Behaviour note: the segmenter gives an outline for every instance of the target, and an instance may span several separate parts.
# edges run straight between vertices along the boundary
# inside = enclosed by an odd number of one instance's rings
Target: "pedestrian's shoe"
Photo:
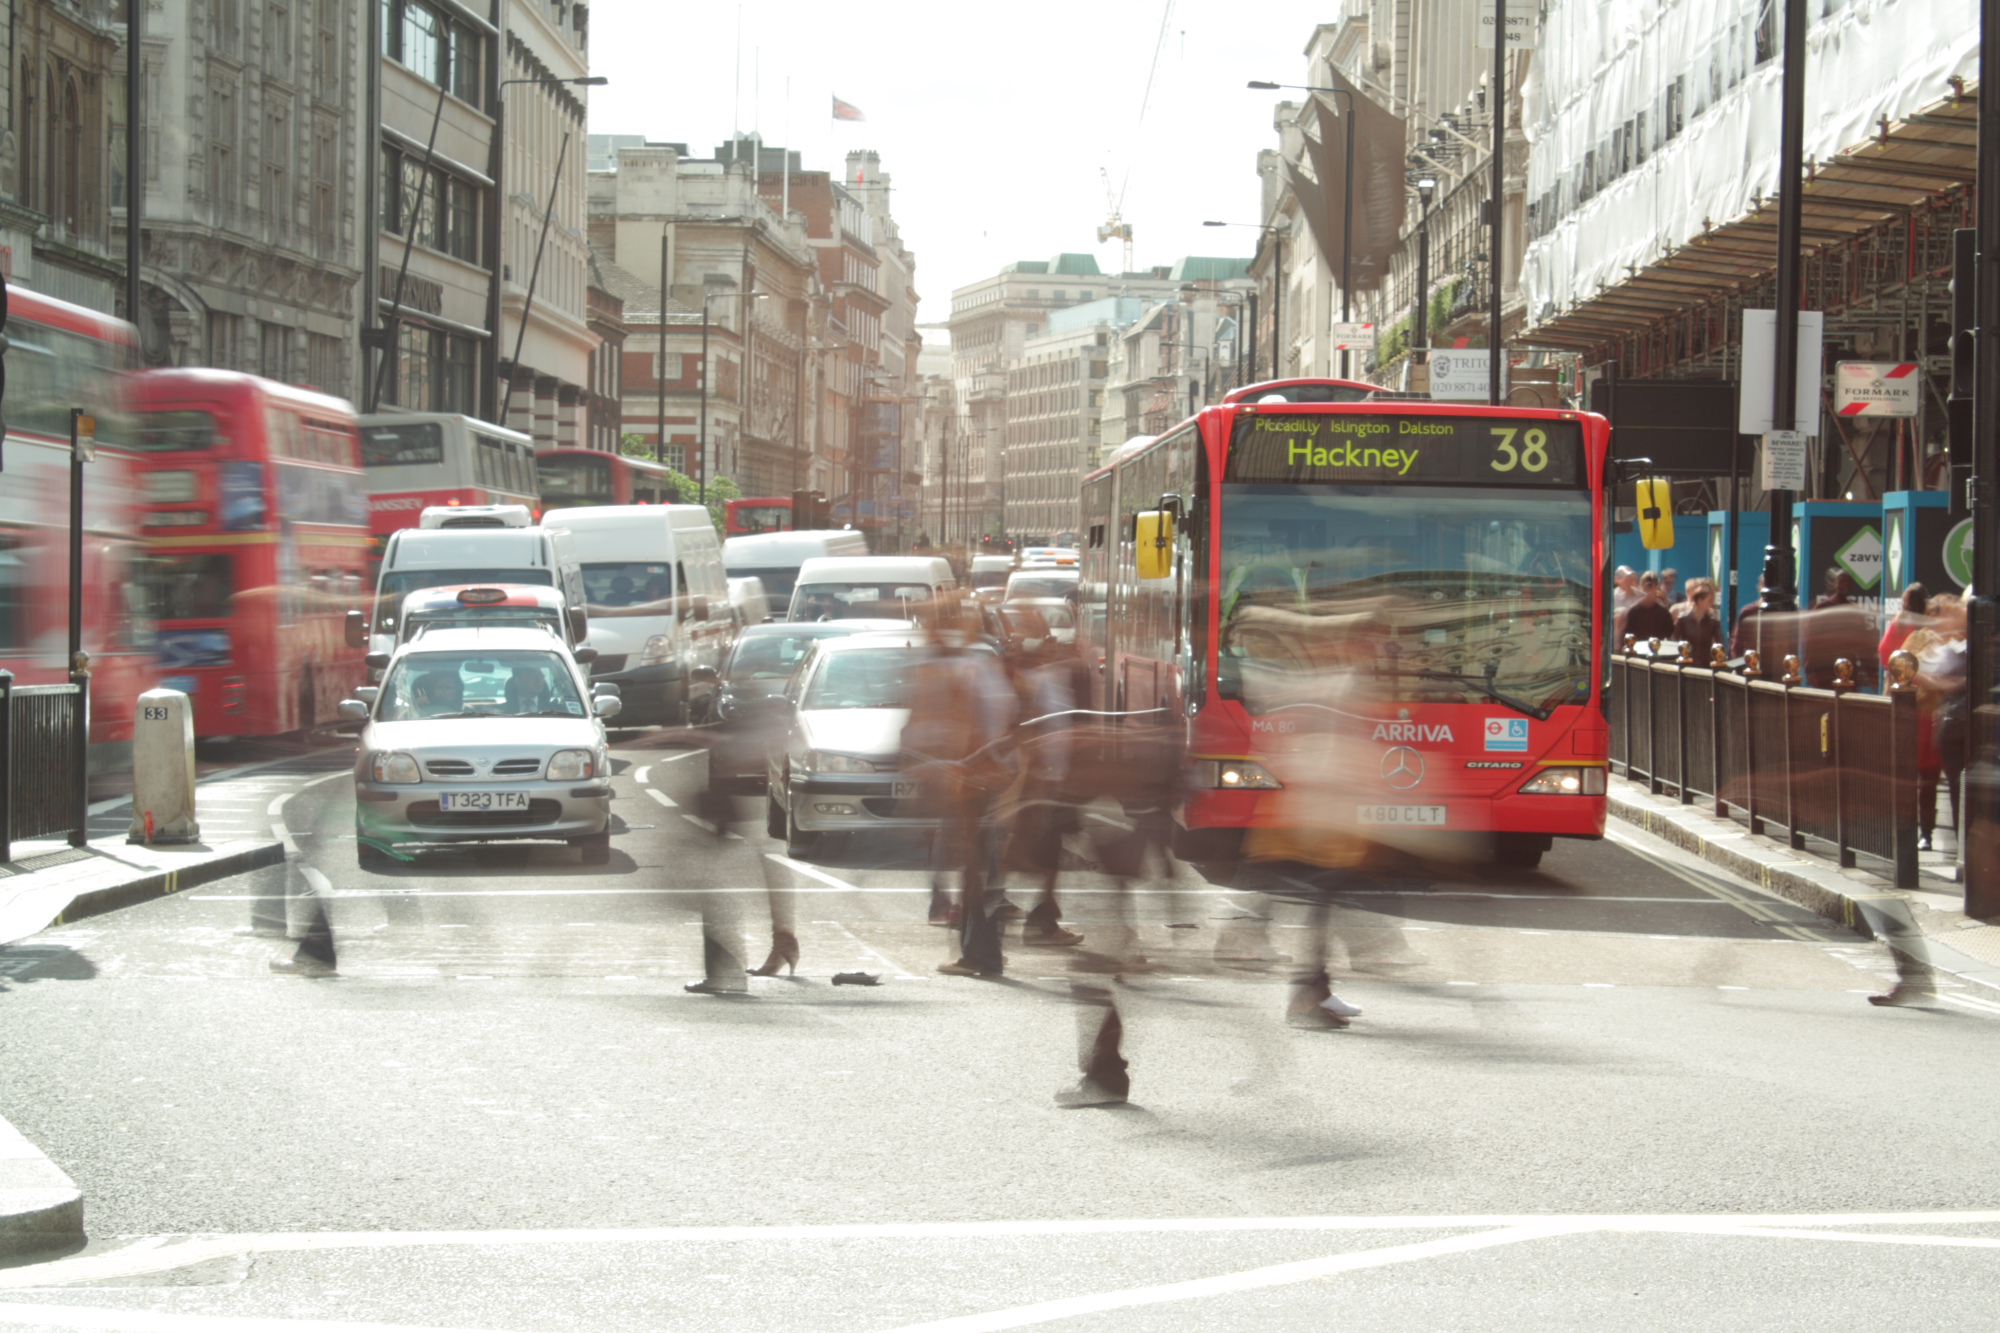
[[[1069,1109],[1100,1106],[1124,1105],[1128,1100],[1129,1088],[1115,1088],[1093,1078],[1085,1077],[1073,1086],[1059,1090],[1055,1095],[1055,1102],[1060,1107]]]
[[[1934,851],[1933,836],[1928,832],[1920,832],[1917,842],[1917,850],[1922,851]]]
[[[1352,1024],[1348,1017],[1319,1005],[1308,1008],[1290,1010],[1287,1015],[1287,1024],[1292,1027],[1309,1030],[1334,1030],[1345,1029]]]
[[[1003,922],[1012,922],[1023,918],[1028,914],[1010,900],[1003,898],[999,906],[992,915],[994,919]]]
[[[730,986],[708,980],[685,983],[684,991],[689,993],[734,996],[742,996],[749,994],[747,986]]]
[[[989,970],[973,966],[960,960],[938,964],[938,971],[943,974],[953,976],[984,978],[999,977],[1003,972],[999,969]]]
[[[1871,995],[1867,998],[1871,1004],[1883,1007],[1900,1007],[1920,1005],[1927,1001],[1935,1001],[1938,997],[1936,992],[1925,987],[1899,984],[1884,994]]]
[[[771,951],[764,964],[749,974],[756,976],[777,976],[781,967],[786,968],[789,975],[795,975],[799,952],[799,944],[795,934],[787,930],[776,930],[774,934],[774,939]]]
[[[336,975],[336,967],[310,955],[299,955],[289,959],[273,959],[269,961],[269,969],[275,973],[308,977],[328,977]]]
[[[1082,934],[1069,931],[1057,925],[1040,926],[1031,924],[1023,930],[1022,942],[1029,946],[1053,948],[1073,947],[1081,943],[1084,938]]]
[[[950,927],[955,925],[955,909],[946,895],[933,892],[929,908],[928,922],[930,926]]]
[[[1320,1002],[1320,1009],[1343,1018],[1354,1018],[1362,1013],[1362,1008],[1331,994]]]

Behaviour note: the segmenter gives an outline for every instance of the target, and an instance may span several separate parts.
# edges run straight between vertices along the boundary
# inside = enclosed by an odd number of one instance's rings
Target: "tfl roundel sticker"
[[[1494,717],[1486,719],[1484,724],[1485,750],[1489,752],[1527,751],[1529,736],[1529,720],[1525,718],[1508,718]]]

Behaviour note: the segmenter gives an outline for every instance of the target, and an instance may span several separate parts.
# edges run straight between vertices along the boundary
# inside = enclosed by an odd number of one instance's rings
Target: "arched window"
[[[62,94],[59,130],[60,140],[57,156],[60,166],[59,196],[57,200],[58,216],[63,228],[72,235],[79,233],[85,221],[83,214],[83,176],[84,138],[81,100],[75,79],[65,79]]]

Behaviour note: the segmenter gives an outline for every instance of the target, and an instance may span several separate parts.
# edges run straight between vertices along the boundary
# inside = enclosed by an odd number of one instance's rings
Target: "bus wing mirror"
[[[362,610],[350,609],[345,615],[345,641],[347,646],[353,648],[366,648],[368,641],[368,626],[366,614]]]
[[[1172,514],[1156,510],[1138,513],[1135,517],[1135,555],[1137,576],[1141,579],[1161,579],[1171,575],[1174,528]]]
[[[1635,500],[1642,546],[1649,551],[1669,549],[1675,545],[1672,506],[1672,484],[1670,479],[1661,477],[1639,478],[1635,483]]]
[[[587,635],[587,613],[581,608],[572,608],[567,609],[568,620],[571,636],[574,642],[581,643]]]
[[[710,610],[709,600],[706,595],[696,594],[691,598],[691,618],[700,621],[709,620]]]

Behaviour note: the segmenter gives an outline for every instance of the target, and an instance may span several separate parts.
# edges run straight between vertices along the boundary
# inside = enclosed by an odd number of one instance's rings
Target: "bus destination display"
[[[1225,482],[1370,484],[1400,482],[1480,486],[1582,487],[1586,481],[1580,424],[1568,420],[1420,415],[1363,415],[1259,413],[1238,418],[1225,470]]]

